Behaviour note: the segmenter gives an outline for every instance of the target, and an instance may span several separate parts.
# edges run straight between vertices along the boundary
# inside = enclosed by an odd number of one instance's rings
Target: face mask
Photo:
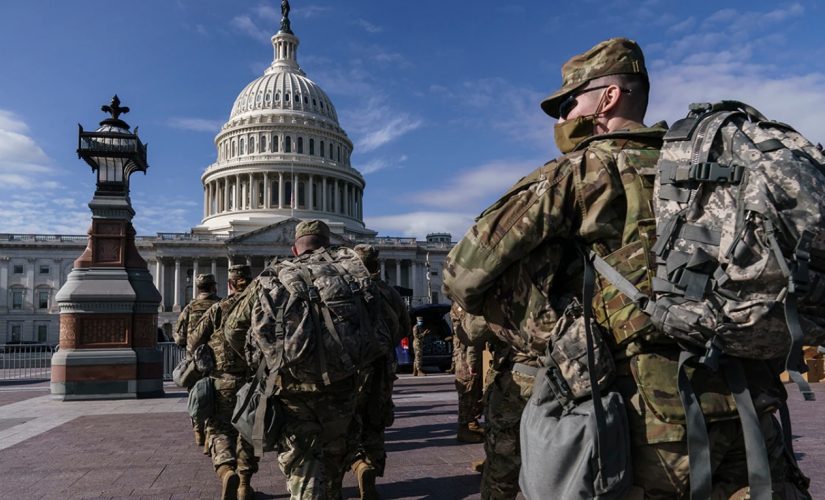
[[[566,154],[572,151],[582,142],[595,134],[597,119],[601,111],[604,100],[605,94],[603,93],[597,105],[596,110],[593,114],[578,117],[561,123],[557,123],[554,127],[554,139],[557,146],[562,154]]]
[[[597,114],[580,116],[572,120],[569,120],[562,123],[557,123],[554,127],[554,140],[559,150],[562,154],[566,154],[572,151],[584,140],[594,135]]]

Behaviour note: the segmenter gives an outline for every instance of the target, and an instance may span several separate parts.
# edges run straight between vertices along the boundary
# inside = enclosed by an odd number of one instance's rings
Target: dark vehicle
[[[435,366],[443,371],[450,368],[452,361],[453,344],[451,339],[452,335],[451,323],[449,318],[450,304],[428,304],[410,308],[411,325],[415,325],[417,316],[423,316],[425,328],[430,329],[430,334],[423,338],[423,366]],[[399,368],[411,371],[414,359],[412,331],[408,336],[404,337],[396,348]]]

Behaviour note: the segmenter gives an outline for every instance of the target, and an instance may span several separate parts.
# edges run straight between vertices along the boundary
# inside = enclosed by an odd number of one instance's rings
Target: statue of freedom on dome
[[[280,31],[292,34],[289,18],[290,6],[288,0],[281,0],[281,7],[282,17],[280,27]]]

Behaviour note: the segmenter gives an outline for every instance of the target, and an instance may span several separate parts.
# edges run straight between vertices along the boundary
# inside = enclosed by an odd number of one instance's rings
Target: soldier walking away
[[[210,274],[198,274],[195,283],[197,295],[190,303],[185,306],[178,318],[173,336],[175,344],[186,349],[188,339],[202,317],[211,306],[220,300],[216,293],[217,287],[214,275]],[[196,446],[205,446],[205,422],[192,420]]]
[[[357,372],[375,359],[381,343],[374,340],[390,337],[386,324],[374,315],[380,308],[375,306],[379,293],[371,284],[370,274],[357,254],[349,248],[330,249],[330,228],[321,220],[308,220],[297,224],[292,252],[295,257],[271,264],[252,284],[255,300],[237,313],[252,318],[249,355],[254,363],[265,363],[267,386],[271,384],[278,403],[281,421],[275,445],[280,469],[287,478],[287,486],[292,499],[341,498],[342,478],[348,466],[350,425],[355,411]]]
[[[424,337],[430,334],[430,329],[425,326],[424,319],[422,316],[416,316],[416,323],[412,328],[414,358],[413,371],[413,376],[427,376],[423,369],[423,341]]]
[[[542,102],[542,110],[558,120],[553,134],[562,155],[523,178],[479,217],[462,241],[448,255],[444,273],[444,292],[471,314],[482,314],[494,329],[517,325],[521,340],[531,341],[550,331],[559,317],[580,296],[584,272],[581,245],[630,272],[647,268],[648,251],[629,251],[648,248],[653,195],[652,180],[666,125],[643,126],[649,87],[642,51],[635,42],[621,37],[600,43],[562,66],[562,87]],[[661,499],[687,497],[690,493],[685,417],[677,388],[680,346],[657,332],[634,305],[608,293],[608,283],[600,280],[605,295],[594,300],[595,318],[612,339],[615,378],[610,388],[622,395],[628,421],[633,483],[629,495],[633,498]],[[691,382],[708,424],[714,498],[743,498],[747,493],[748,475],[742,427],[729,389],[719,375],[699,363],[690,363]],[[772,414],[786,396],[773,367],[763,361],[743,361],[749,391],[758,410],[776,498],[807,498],[805,480],[787,455],[780,428]],[[525,461],[521,483],[540,482],[547,469],[531,469]],[[558,464],[559,470],[576,474],[571,464]],[[596,306],[618,308],[609,316]],[[646,279],[650,273],[640,272],[635,278]]]
[[[255,295],[246,292],[251,280],[250,266],[236,265],[229,268],[228,275],[229,296],[211,307],[202,318],[190,340],[190,350],[204,343],[208,345],[214,356],[215,368],[210,375],[214,386],[215,404],[212,416],[207,419],[206,428],[213,464],[221,484],[221,499],[252,499],[254,494],[250,478],[258,469],[258,460],[255,456],[251,445],[242,438],[232,424],[231,419],[236,403],[236,394],[249,377],[250,373],[245,354],[245,345],[251,320],[236,312],[246,308]]]
[[[396,379],[397,364],[395,346],[410,330],[409,312],[403,299],[395,289],[380,278],[379,250],[370,245],[360,244],[354,247],[354,251],[359,255],[381,295],[379,316],[388,323],[388,328],[392,335],[382,347],[382,354],[371,364],[359,370],[355,412],[350,431],[350,468],[357,478],[362,499],[377,499],[378,495],[375,489],[375,476],[383,477],[386,463],[385,438],[385,429],[391,426],[394,420],[394,405],[392,401],[393,384]]]
[[[466,314],[457,304],[453,304],[450,311],[450,315],[453,326],[453,364],[455,368],[455,384],[458,395],[458,419],[457,440],[461,442],[474,443],[484,442],[484,430],[479,422],[483,411],[482,396],[482,352],[486,344],[485,340],[477,341],[470,341],[462,323]]]

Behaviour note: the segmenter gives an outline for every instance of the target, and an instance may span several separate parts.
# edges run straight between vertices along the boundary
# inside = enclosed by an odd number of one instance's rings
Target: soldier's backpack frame
[[[808,401],[815,397],[801,375],[806,369],[801,356],[802,343],[818,345],[825,339],[825,159],[822,151],[787,124],[771,121],[751,106],[733,100],[712,104],[693,104],[687,117],[679,121],[667,132],[657,166],[654,193],[657,240],[651,250],[652,299],[596,254],[593,263],[600,275],[647,313],[657,330],[677,340],[683,348],[678,365],[678,387],[685,413],[690,464],[691,498],[710,498],[712,490],[708,435],[704,416],[684,369],[686,361],[696,358],[713,370],[720,369],[730,388],[740,416],[745,443],[751,499],[771,499],[772,484],[765,443],[739,359],[771,359],[786,355],[786,368]],[[791,445],[791,424],[786,404],[779,408],[788,459],[796,464]]]

